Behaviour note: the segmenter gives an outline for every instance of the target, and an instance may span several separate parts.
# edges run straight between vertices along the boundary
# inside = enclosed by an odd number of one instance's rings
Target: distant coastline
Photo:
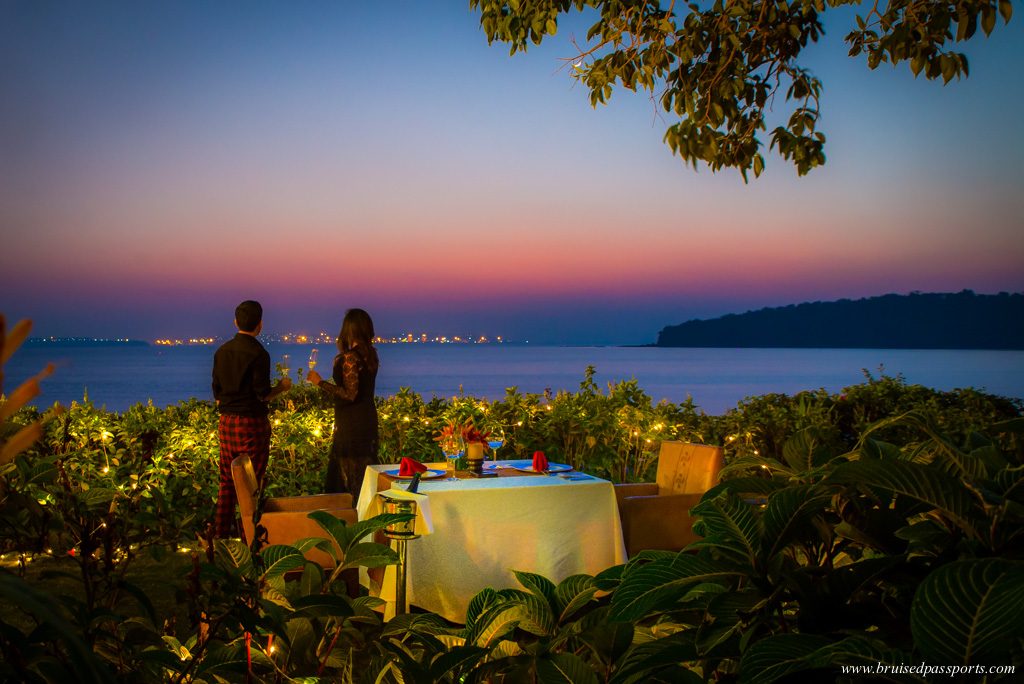
[[[43,347],[49,346],[78,347],[101,346],[150,346],[150,343],[144,340],[124,338],[97,338],[75,337],[31,337],[25,341],[26,346]]]
[[[906,295],[893,294],[856,300],[846,299],[769,308],[705,320],[696,319],[662,328],[653,347],[738,348],[791,348],[1009,350],[1024,350],[1024,293],[981,295],[965,290],[958,293],[913,293]]]

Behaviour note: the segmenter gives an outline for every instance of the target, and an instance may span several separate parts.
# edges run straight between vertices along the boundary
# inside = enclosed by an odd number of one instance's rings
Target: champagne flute
[[[285,353],[282,357],[281,366],[283,377],[289,377],[290,369],[290,355]]]
[[[312,348],[308,360],[308,367],[309,371],[313,371],[317,365],[318,359],[318,348]]]

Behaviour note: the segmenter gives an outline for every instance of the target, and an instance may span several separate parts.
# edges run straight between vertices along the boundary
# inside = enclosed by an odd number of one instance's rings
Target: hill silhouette
[[[663,328],[654,346],[671,347],[830,348],[980,349],[1009,350],[1024,349],[1024,293],[981,295],[965,290],[958,293],[912,293],[908,295],[891,294],[863,299],[805,303],[728,315],[715,319],[693,320]]]

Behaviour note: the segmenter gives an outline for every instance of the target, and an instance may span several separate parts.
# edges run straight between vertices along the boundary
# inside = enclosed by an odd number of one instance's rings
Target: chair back
[[[255,473],[249,455],[242,455],[233,460],[231,466],[232,477],[238,502],[240,514],[247,537],[251,538],[252,519],[257,507],[257,485]]]
[[[724,466],[724,451],[722,447],[687,443],[676,441],[665,441],[661,443],[656,479],[659,495],[682,493],[703,493],[717,484],[719,474]]]

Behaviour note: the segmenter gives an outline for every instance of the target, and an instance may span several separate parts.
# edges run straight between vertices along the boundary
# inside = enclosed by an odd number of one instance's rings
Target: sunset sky
[[[345,308],[361,306],[373,314],[379,333],[489,334],[538,343],[645,343],[665,325],[768,306],[909,291],[1024,291],[1024,35],[1021,17],[966,45],[971,76],[949,85],[913,78],[906,65],[868,70],[862,58],[848,58],[842,40],[852,22],[850,13],[828,12],[826,40],[807,51],[806,63],[824,82],[821,127],[828,137],[826,166],[804,177],[768,151],[766,174],[745,186],[738,172],[687,168],[662,142],[666,121],[646,95],[616,91],[609,106],[596,109],[562,66],[588,25],[577,18],[560,24],[559,36],[512,58],[504,45],[489,46],[466,2],[81,2],[6,0],[0,4],[0,313],[36,321],[35,335],[155,337],[229,334],[233,307],[244,298],[262,301],[267,331],[337,329]]]

